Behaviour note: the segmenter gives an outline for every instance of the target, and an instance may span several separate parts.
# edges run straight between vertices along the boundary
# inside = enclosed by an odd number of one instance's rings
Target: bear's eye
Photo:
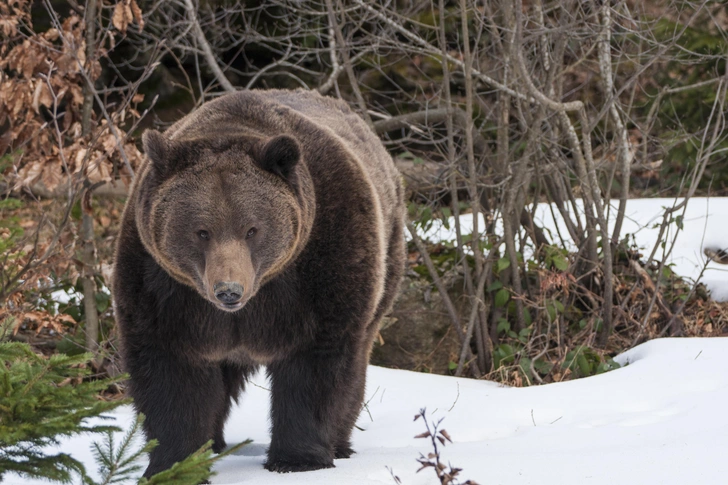
[[[198,233],[199,238],[206,241],[210,239],[210,235],[208,231],[204,230],[199,230]]]
[[[253,227],[254,228],[250,228],[246,235],[246,238],[250,238],[254,236],[257,232],[257,228]]]

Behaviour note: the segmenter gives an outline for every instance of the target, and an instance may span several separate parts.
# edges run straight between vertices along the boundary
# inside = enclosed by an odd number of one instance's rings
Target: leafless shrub
[[[629,261],[638,257],[620,238],[633,171],[654,170],[674,147],[692,144],[698,153],[678,191],[686,197],[666,212],[661,231],[676,223],[710,163],[721,153],[724,133],[725,72],[715,71],[703,80],[660,75],[669,65],[672,72],[724,59],[725,52],[700,52],[685,46],[684,35],[696,22],[717,19],[724,8],[707,1],[667,0],[647,7],[638,2],[564,1],[413,1],[393,3],[351,0],[236,2],[196,4],[191,0],[154,3],[149,9],[144,31],[136,37],[140,53],[152,48],[160,38],[177,64],[195,66],[183,87],[198,104],[221,89],[268,87],[305,87],[348,100],[383,138],[407,179],[412,199],[410,233],[442,297],[461,343],[454,373],[477,376],[509,374],[510,383],[563,379],[570,348],[621,346],[624,340],[667,332],[676,335],[694,332],[661,301],[660,277],[653,292],[642,286],[642,276]],[[430,224],[434,212],[455,217],[455,271],[470,305],[464,315],[459,315],[415,227]],[[697,130],[677,123],[668,130],[658,122],[661,108],[673,95],[707,87],[716,89],[709,115]],[[533,222],[537,202],[550,201],[552,212],[563,218],[567,234],[548,234]],[[670,246],[657,258],[658,243],[644,265],[652,279],[663,272]],[[578,323],[578,340],[566,338],[567,329]],[[473,219],[467,230],[461,227],[461,214]],[[635,297],[646,297],[647,304],[634,304]]]
[[[708,334],[708,327],[684,321],[681,311],[711,312],[701,303],[676,310],[665,302],[668,280],[663,277],[675,231],[686,204],[716,160],[725,160],[726,48],[697,49],[686,41],[698,25],[725,23],[726,6],[708,1],[664,0],[659,2],[550,0],[476,2],[471,0],[380,2],[365,0],[286,0],[205,2],[121,0],[110,6],[101,5],[95,43],[99,58],[122,38],[133,54],[108,69],[119,76],[119,90],[94,88],[93,54],[73,64],[85,105],[92,96],[101,131],[90,139],[109,141],[97,154],[84,137],[86,168],[117,153],[123,159],[107,166],[113,177],[129,177],[134,164],[121,113],[134,111],[134,90],[163,59],[165,68],[179,74],[161,85],[164,90],[180,89],[192,101],[186,110],[225,90],[299,86],[348,100],[382,137],[407,181],[411,202],[411,235],[434,284],[442,295],[462,348],[453,358],[455,374],[496,377],[514,384],[563,379],[572,371],[567,364],[583,348],[620,348],[652,335]],[[633,174],[656,173],[665,159],[688,145],[695,154],[674,191],[685,196],[664,214],[659,240],[644,262],[623,238],[622,230]],[[416,231],[438,217],[451,217],[455,231],[450,272],[446,279]],[[704,116],[691,124],[665,109],[682,95],[713,90],[700,100]],[[537,203],[550,202],[550,211],[564,220],[565,233],[543,231],[533,220]],[[461,315],[446,292],[455,280],[468,303]],[[39,88],[36,105],[50,105],[38,71],[30,76]],[[73,27],[65,37],[73,37],[77,61],[82,51],[79,27]],[[17,178],[26,181],[34,173],[21,162]],[[118,109],[109,111],[105,96],[119,97]],[[711,330],[725,324],[725,318],[712,313]],[[12,31],[28,19],[0,25]],[[707,28],[720,46],[720,28]],[[64,155],[68,163],[75,163],[78,151]],[[122,77],[130,71],[139,73],[133,82]],[[65,117],[60,132],[75,126]],[[55,29],[65,32],[60,20]]]

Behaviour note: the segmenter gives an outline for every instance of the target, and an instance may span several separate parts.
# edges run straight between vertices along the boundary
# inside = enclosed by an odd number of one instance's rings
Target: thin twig
[[[196,39],[200,46],[208,66],[223,89],[228,92],[232,92],[236,91],[235,87],[229,81],[222,71],[208,42],[200,25],[198,20],[195,6],[191,0],[184,0],[184,2],[190,23],[192,24]]]

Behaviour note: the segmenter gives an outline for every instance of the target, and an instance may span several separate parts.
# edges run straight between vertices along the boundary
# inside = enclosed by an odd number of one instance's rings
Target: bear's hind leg
[[[350,437],[356,422],[363,409],[365,390],[366,374],[370,356],[372,344],[377,334],[383,316],[389,312],[398,293],[404,270],[404,258],[406,253],[403,232],[403,224],[402,220],[397,220],[393,228],[388,248],[387,271],[384,293],[374,316],[363,332],[363,337],[352,360],[351,368],[348,372],[351,377],[346,383],[348,387],[340,391],[348,397],[346,411],[342,410],[340,420],[337,424],[335,442],[335,452],[336,458],[349,458],[354,452],[351,446]]]
[[[351,435],[356,422],[362,410],[365,390],[366,374],[369,358],[369,345],[367,344],[353,355],[346,373],[349,377],[342,388],[337,391],[346,398],[344,404],[339,413],[335,428],[334,444],[335,458],[339,459],[348,458],[355,453],[351,444]]]

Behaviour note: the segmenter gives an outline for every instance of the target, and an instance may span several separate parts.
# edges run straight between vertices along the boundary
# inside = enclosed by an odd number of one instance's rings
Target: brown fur
[[[146,433],[161,443],[151,454],[147,477],[174,464],[212,438],[217,452],[225,447],[222,431],[231,405],[258,364],[265,364],[272,383],[272,438],[266,468],[277,471],[299,471],[333,466],[333,459],[351,455],[350,434],[361,408],[369,353],[380,319],[391,308],[403,270],[404,256],[402,190],[392,160],[371,130],[342,102],[301,91],[239,91],[206,104],[161,134],[150,130],[143,136],[147,158],[138,174],[125,210],[117,249],[113,294],[131,392],[138,410],[146,414]]]

